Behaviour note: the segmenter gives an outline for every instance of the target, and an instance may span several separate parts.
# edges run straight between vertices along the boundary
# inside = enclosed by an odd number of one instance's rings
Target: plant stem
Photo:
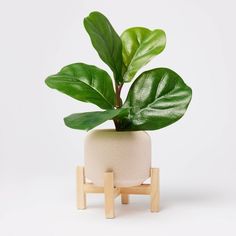
[[[122,105],[122,101],[120,96],[123,85],[123,83],[121,84],[116,84],[115,86],[116,94],[115,105],[116,109],[119,109]],[[117,131],[119,130],[120,126],[120,121],[119,119],[115,119],[113,120]]]
[[[116,100],[115,104],[116,108],[120,108],[122,105],[122,101],[120,96],[122,87],[123,87],[123,83],[121,84],[116,84]]]

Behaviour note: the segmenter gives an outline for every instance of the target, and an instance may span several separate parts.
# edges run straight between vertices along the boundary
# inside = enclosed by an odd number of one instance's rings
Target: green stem
[[[122,105],[122,101],[120,95],[121,95],[121,91],[123,86],[123,82],[122,84],[116,84],[115,88],[116,92],[115,105],[116,109],[119,109]],[[113,120],[117,131],[118,131],[120,127],[120,122],[122,122],[118,119],[115,119]]]
[[[123,83],[121,84],[116,84],[116,103],[115,104],[116,108],[120,108],[122,105],[122,101],[120,96],[122,87],[123,87]]]

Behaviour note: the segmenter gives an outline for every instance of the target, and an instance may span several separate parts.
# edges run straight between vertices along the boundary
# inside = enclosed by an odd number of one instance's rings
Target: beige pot
[[[142,184],[145,180],[149,178],[151,163],[151,140],[149,135],[143,131],[134,131],[136,132],[126,131],[118,132],[114,130],[94,130],[89,132],[85,140],[84,155],[85,153],[85,176],[94,184],[98,186],[104,186],[104,172],[109,171],[114,171],[114,178],[115,186],[120,187],[136,186]]]

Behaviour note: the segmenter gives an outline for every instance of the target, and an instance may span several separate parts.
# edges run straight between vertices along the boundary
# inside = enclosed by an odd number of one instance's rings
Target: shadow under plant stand
[[[113,172],[104,172],[104,187],[98,186],[93,185],[95,184],[90,183],[86,183],[85,173],[84,171],[84,167],[78,166],[76,171],[77,187],[77,209],[86,209],[86,193],[104,193],[105,203],[105,217],[110,219],[115,217],[115,206],[114,201],[117,196],[121,195],[121,204],[129,204],[129,194],[133,194],[150,195],[150,212],[158,212],[160,209],[160,198],[159,175],[159,168],[150,168],[150,177],[151,181],[150,184],[142,184],[137,186],[127,187],[114,187],[114,176]]]

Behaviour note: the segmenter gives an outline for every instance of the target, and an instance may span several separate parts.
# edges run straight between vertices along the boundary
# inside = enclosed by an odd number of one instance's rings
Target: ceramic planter
[[[98,186],[104,186],[104,173],[108,171],[113,171],[114,175],[114,183],[116,187],[127,187],[140,185],[150,176],[151,160],[151,140],[149,135],[144,131],[137,131],[133,132],[129,131],[122,132],[118,132],[114,130],[104,129],[106,130],[94,130],[88,133],[85,142],[84,152],[85,160],[85,174],[88,179],[92,181],[92,183]]]

